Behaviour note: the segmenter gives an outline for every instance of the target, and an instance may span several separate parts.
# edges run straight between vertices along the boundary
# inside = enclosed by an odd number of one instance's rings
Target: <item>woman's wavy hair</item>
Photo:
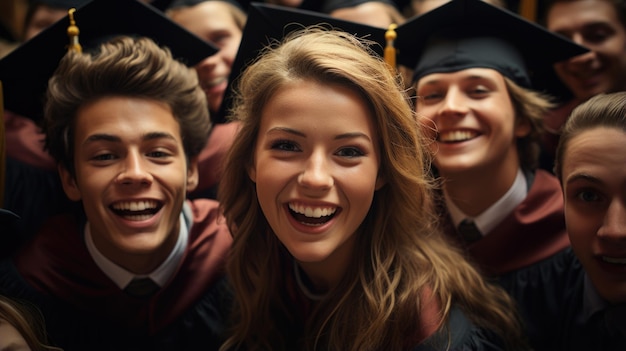
[[[43,316],[37,307],[25,301],[14,299],[0,295],[0,324],[5,323],[12,325],[20,334],[24,339],[29,347],[33,351],[61,351],[63,349],[48,345],[48,337],[46,333],[46,329]]]
[[[420,329],[419,312],[425,303],[421,298],[431,292],[441,307],[442,326],[453,303],[459,306],[478,324],[487,327],[515,345],[520,338],[518,321],[511,300],[501,289],[487,284],[477,272],[439,232],[433,201],[434,182],[429,172],[431,162],[419,128],[399,78],[372,50],[367,41],[339,31],[315,26],[292,33],[284,41],[267,48],[262,57],[249,67],[236,83],[238,88],[230,118],[241,123],[239,134],[229,152],[219,190],[220,202],[234,239],[227,270],[235,293],[232,333],[221,349],[284,350],[295,347],[311,350],[396,350],[406,348],[408,339]],[[280,87],[302,80],[314,81],[324,85],[342,85],[360,94],[373,115],[381,156],[380,175],[387,183],[375,193],[372,205],[356,236],[355,254],[342,281],[332,294],[317,305],[302,332],[293,326],[295,319],[292,308],[288,307],[284,264],[292,259],[273,233],[258,203],[255,186],[247,174],[252,165],[263,109]]]
[[[593,97],[578,106],[573,110],[564,127],[560,137],[556,153],[554,171],[559,180],[563,183],[562,174],[562,169],[565,156],[569,144],[572,139],[581,133],[588,130],[601,127],[612,128],[626,132],[626,92],[619,92],[608,94],[600,94]]]
[[[205,94],[199,86],[195,71],[172,57],[169,49],[160,47],[150,39],[120,36],[101,44],[95,53],[79,53],[71,51],[64,56],[49,83],[44,110],[44,128],[46,135],[46,147],[58,163],[74,174],[74,129],[76,113],[81,106],[104,97],[115,96],[129,97],[150,100],[165,104],[169,107],[180,126],[183,145],[187,160],[199,154],[205,145],[211,126]]]

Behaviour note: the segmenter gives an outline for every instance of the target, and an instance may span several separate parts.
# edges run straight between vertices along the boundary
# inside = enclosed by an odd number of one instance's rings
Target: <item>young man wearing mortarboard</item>
[[[232,240],[219,214],[217,202],[210,200],[185,201],[186,195],[198,182],[197,162],[210,128],[206,98],[198,83],[195,72],[172,57],[187,57],[189,61],[196,61],[215,52],[213,48],[141,3],[123,0],[96,0],[73,13],[85,23],[81,28],[82,38],[130,33],[137,35],[116,37],[104,42],[88,53],[70,52],[63,57],[49,83],[45,112],[46,145],[57,162],[64,190],[69,198],[82,203],[82,212],[52,217],[41,226],[41,231],[10,259],[0,263],[0,291],[6,295],[30,300],[38,305],[44,314],[51,341],[67,350],[195,350],[199,346],[210,350],[218,347],[228,304],[222,268]],[[53,27],[16,55],[28,53],[44,43],[52,42],[63,48],[67,36]],[[123,23],[141,18],[141,28],[104,26],[96,20],[101,16],[110,19],[109,11],[114,11]],[[145,35],[150,35],[172,51],[161,48]]]
[[[415,105],[418,118],[432,139],[430,143],[434,157],[434,170],[442,179],[441,205],[442,225],[451,239],[463,247],[481,270],[498,281],[518,302],[531,344],[537,350],[547,348],[557,326],[554,318],[558,311],[565,281],[579,272],[581,268],[570,264],[573,258],[565,228],[562,197],[558,180],[546,171],[537,169],[537,147],[542,117],[551,104],[547,96],[541,94],[542,86],[534,85],[533,74],[555,62],[583,53],[585,49],[509,12],[479,0],[454,0],[398,27],[396,43],[400,52],[399,62],[415,69],[413,78],[417,95]]]
[[[553,171],[555,153],[561,130],[573,109],[581,103],[598,94],[626,91],[626,0],[546,0],[543,23],[549,30],[564,36],[591,50],[586,53],[555,64],[555,72],[564,86],[560,106],[549,113],[545,118],[547,132],[543,139],[542,167]]]

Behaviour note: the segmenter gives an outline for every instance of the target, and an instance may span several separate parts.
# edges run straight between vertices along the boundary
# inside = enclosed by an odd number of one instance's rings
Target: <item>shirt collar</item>
[[[457,207],[444,189],[445,199],[448,211],[453,222],[456,228],[465,219],[469,219],[473,220],[477,227],[484,236],[492,230],[521,203],[523,202],[526,197],[528,192],[527,181],[521,169],[518,169],[516,177],[512,185],[504,195],[487,209],[479,215],[473,218],[465,214]]]
[[[95,246],[90,230],[89,222],[86,223],[84,235],[87,248],[92,258],[96,264],[120,289],[124,289],[134,278],[142,278],[149,277],[158,285],[163,287],[174,274],[182,259],[186,248],[188,244],[189,228],[190,228],[192,215],[191,210],[187,202],[185,202],[180,217],[180,230],[176,244],[166,259],[155,270],[148,274],[142,275],[137,275],[116,264],[103,255]]]

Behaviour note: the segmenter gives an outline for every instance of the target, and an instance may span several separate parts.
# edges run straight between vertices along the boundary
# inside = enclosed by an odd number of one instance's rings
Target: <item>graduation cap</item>
[[[385,29],[354,22],[339,19],[317,12],[261,3],[252,3],[248,10],[248,18],[244,28],[238,52],[232,66],[227,89],[219,112],[213,116],[213,123],[223,123],[232,102],[232,84],[235,80],[251,62],[255,60],[263,48],[278,41],[282,41],[285,36],[292,32],[314,25],[319,25],[329,29],[340,30],[380,44],[370,47],[383,58],[385,43]]]
[[[46,5],[50,7],[61,9],[68,9],[74,7],[78,7],[90,1],[91,0],[29,0],[30,6],[41,4]]]
[[[413,81],[432,73],[447,73],[475,67],[494,69],[521,86],[538,90],[550,90],[550,85],[557,86],[559,82],[549,81],[545,75],[553,72],[552,64],[586,52],[587,49],[534,23],[529,21],[514,13],[481,0],[453,0],[422,15],[414,17],[397,28],[398,63],[414,69]],[[558,79],[554,73],[550,78]]]
[[[73,16],[80,31],[79,35],[80,43],[85,51],[96,48],[104,39],[119,35],[145,36],[152,39],[158,44],[169,48],[175,58],[190,66],[194,65],[217,52],[216,48],[173,22],[161,12],[149,5],[136,0],[94,0],[76,9]],[[62,58],[67,53],[69,40],[67,31],[70,24],[69,15],[56,23],[14,50],[0,61],[0,79],[4,87],[4,103],[7,110],[39,121],[43,116],[43,100],[49,79],[53,74]]]

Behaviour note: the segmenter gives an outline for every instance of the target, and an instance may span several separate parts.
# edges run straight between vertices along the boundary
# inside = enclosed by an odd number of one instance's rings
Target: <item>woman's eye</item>
[[[343,148],[338,151],[337,154],[339,156],[351,158],[359,157],[364,155],[365,153],[360,150],[359,148],[353,147],[346,147],[348,148]]]
[[[297,144],[291,141],[285,140],[278,140],[271,143],[271,149],[279,150],[284,151],[300,151],[300,150]]]

